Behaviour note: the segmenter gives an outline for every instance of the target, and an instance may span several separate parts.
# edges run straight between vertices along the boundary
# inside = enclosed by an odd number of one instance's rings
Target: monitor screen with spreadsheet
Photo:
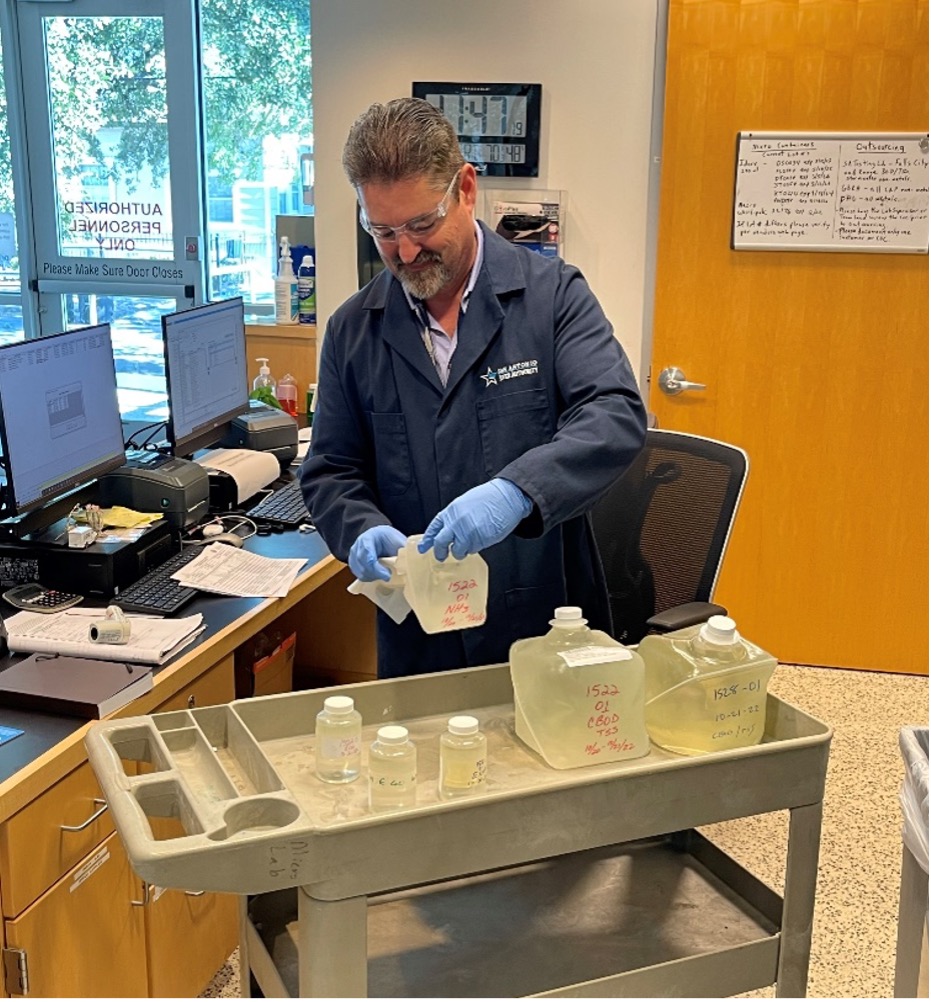
[[[43,509],[94,482],[97,478],[123,465],[126,460],[109,323],[0,346],[0,432],[4,467],[3,515],[8,518]]]
[[[233,419],[247,411],[249,406],[243,298],[209,303],[162,317],[162,325],[169,414],[166,436],[175,457],[190,457],[198,450],[217,445],[229,429]]]

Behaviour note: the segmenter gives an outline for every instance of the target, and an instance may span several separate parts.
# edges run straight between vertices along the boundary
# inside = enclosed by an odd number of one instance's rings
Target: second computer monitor
[[[175,457],[192,456],[196,451],[216,445],[223,439],[233,419],[248,410],[248,376],[243,301],[240,297],[200,306],[163,316],[162,323],[169,416],[166,434]]]

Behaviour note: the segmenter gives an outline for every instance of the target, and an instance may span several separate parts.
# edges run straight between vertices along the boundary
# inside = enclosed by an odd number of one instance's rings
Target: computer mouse
[[[224,532],[212,535],[208,537],[207,542],[212,543],[216,542],[223,543],[240,548],[243,546],[243,538],[237,534],[232,532]]]

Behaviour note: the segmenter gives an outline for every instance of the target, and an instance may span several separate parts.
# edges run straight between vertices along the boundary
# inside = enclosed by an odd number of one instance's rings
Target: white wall
[[[318,316],[321,327],[342,301],[357,289],[354,225],[355,197],[340,168],[341,149],[352,120],[373,102],[410,95],[413,80],[480,82],[541,82],[543,89],[540,177],[536,178],[489,178],[481,184],[496,189],[561,189],[567,191],[565,257],[584,271],[638,374],[641,370],[652,93],[657,0],[371,0],[312,0],[312,20]]]

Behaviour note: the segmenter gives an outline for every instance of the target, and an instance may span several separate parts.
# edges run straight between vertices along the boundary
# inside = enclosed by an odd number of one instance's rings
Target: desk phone
[[[5,601],[16,608],[41,613],[54,613],[71,607],[79,603],[84,599],[82,595],[46,588],[37,583],[19,584],[4,592],[2,596]]]

